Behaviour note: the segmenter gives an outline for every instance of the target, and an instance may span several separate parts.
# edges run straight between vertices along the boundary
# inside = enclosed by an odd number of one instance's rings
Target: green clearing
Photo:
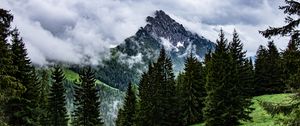
[[[275,122],[279,119],[285,116],[281,115],[276,115],[273,117],[269,114],[261,107],[259,103],[260,101],[264,102],[283,103],[288,103],[291,101],[291,97],[289,97],[293,94],[276,94],[272,95],[266,95],[254,97],[252,100],[254,104],[252,106],[255,110],[251,113],[251,117],[254,119],[251,121],[243,122],[243,126],[281,126]],[[197,125],[192,125],[195,126],[204,126],[204,124],[195,124]]]

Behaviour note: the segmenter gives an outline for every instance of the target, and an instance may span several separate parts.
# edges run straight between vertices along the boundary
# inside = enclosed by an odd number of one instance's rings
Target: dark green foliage
[[[99,95],[98,95],[95,83],[96,82],[95,77],[95,73],[93,72],[91,66],[84,68],[80,74],[80,79],[81,83],[77,86],[79,86],[75,91],[75,105],[73,125],[88,126],[99,126],[103,125],[102,119],[100,117],[100,110],[99,112],[100,100]]]
[[[6,110],[6,114],[8,119],[9,124],[14,125],[39,125],[39,121],[41,110],[39,107],[40,93],[41,84],[35,70],[31,64],[31,63],[28,57],[27,58],[27,53],[22,40],[19,36],[17,29],[14,29],[12,33],[12,47],[11,49],[13,54],[12,57],[12,63],[17,70],[13,72],[13,76],[17,79],[18,79],[20,83],[22,83],[26,90],[23,94],[20,95],[20,97],[14,97],[16,98],[10,100],[6,106],[8,109],[12,107],[10,106],[17,106],[15,107],[19,109],[11,109],[11,111]]]
[[[12,53],[10,49],[10,45],[11,46],[7,41],[7,39],[10,34],[10,25],[13,19],[13,16],[6,10],[0,8],[0,88],[0,103],[3,103],[2,99],[3,100],[7,100],[7,97],[10,95],[16,95],[17,93],[21,93],[24,89],[21,84],[17,82],[16,78],[13,76],[15,71],[16,71],[16,67],[13,66],[12,61],[13,61],[12,57]],[[20,90],[18,90],[18,87],[20,87]]]
[[[244,93],[245,93],[246,96],[255,96],[256,85],[254,84],[255,82],[255,75],[253,63],[252,59],[246,59],[244,62],[243,69],[245,70],[243,71],[244,75],[243,79],[245,79],[245,83],[244,84],[246,85],[243,85],[245,89]]]
[[[39,125],[39,121],[42,110],[39,107],[39,91],[40,83],[38,77],[35,72],[35,70],[34,70],[29,73],[30,81],[26,86],[26,91],[19,97],[15,97],[11,98],[5,106],[5,114],[8,119],[8,124],[16,126],[30,125],[35,126],[35,125]]]
[[[164,48],[162,48],[157,62],[152,65],[149,65],[149,71],[143,75],[141,80],[140,85],[139,91],[141,100],[140,119],[139,125],[146,125],[169,126],[174,126],[179,125],[178,122],[179,121],[178,116],[178,103],[176,95],[176,90],[175,86],[174,75],[172,71],[172,66],[171,59],[167,57]]]
[[[135,126],[137,123],[136,116],[137,118],[137,98],[134,90],[131,83],[129,83],[129,84],[126,95],[124,103],[123,108],[119,110],[119,112],[116,124],[118,126]]]
[[[272,38],[270,37],[278,35],[283,36],[294,36],[298,37],[299,35],[299,31],[298,27],[300,22],[300,18],[298,17],[300,13],[300,4],[298,1],[292,0],[285,0],[286,5],[284,6],[280,6],[279,9],[283,10],[285,14],[287,14],[285,21],[287,24],[283,26],[279,27],[270,27],[266,30],[264,31],[260,31],[260,32],[263,36],[267,38]]]
[[[40,81],[41,85],[40,90],[40,94],[39,107],[41,111],[40,120],[40,125],[46,126],[46,124],[47,126],[49,121],[48,119],[50,115],[48,111],[48,106],[49,106],[48,102],[48,98],[50,90],[51,77],[50,72],[46,69],[42,69],[38,71],[38,75],[39,74],[41,79]]]
[[[205,82],[202,65],[196,58],[192,56],[192,54],[186,59],[185,64],[185,73],[179,75],[177,83],[178,83],[179,94],[180,102],[181,109],[180,107],[181,118],[182,122],[180,123],[183,125],[190,125],[198,123],[202,121],[203,121],[203,115],[202,110],[204,106],[204,101],[206,94],[205,87],[204,89]]]
[[[19,33],[17,29],[14,29],[12,32],[12,47],[11,49],[13,53],[12,57],[13,65],[17,67],[17,71],[13,73],[15,74],[14,75],[19,81],[20,79],[21,83],[25,85],[29,83],[30,79],[30,72],[34,69],[32,65],[31,64],[30,60],[28,56],[27,51],[25,48],[25,45],[23,41],[20,37]]]
[[[153,65],[151,64],[149,64],[148,68],[148,72],[142,74],[142,76],[139,85],[139,91],[140,105],[141,106],[139,111],[138,118],[138,124],[139,126],[148,125],[154,125],[154,123],[150,119],[154,118],[155,115],[152,110],[153,104],[153,98],[154,90],[152,84],[153,84],[152,81],[154,80],[150,79],[150,75],[154,74],[153,73]]]
[[[273,36],[279,35],[284,36],[290,36],[291,38],[290,42],[289,43],[288,48],[283,54],[283,67],[284,65],[283,74],[284,72],[283,80],[292,88],[292,92],[296,93],[298,97],[295,97],[294,100],[299,103],[300,100],[299,95],[300,90],[296,88],[299,86],[300,79],[299,76],[299,56],[298,48],[299,42],[299,27],[300,20],[299,16],[300,12],[300,5],[299,1],[291,0],[285,0],[286,5],[279,7],[279,9],[283,10],[285,14],[287,14],[285,21],[287,24],[281,27],[271,27],[268,29],[264,31],[260,31],[260,32],[264,37],[268,37],[269,38]],[[284,119],[283,122],[285,125],[294,126],[299,126],[300,124],[300,109],[299,105],[300,104],[296,105],[287,106],[292,109],[292,112],[288,112],[290,116],[288,119]],[[269,108],[267,110],[277,109],[275,111],[279,110],[277,108],[282,108],[281,105],[272,105],[275,107],[270,107],[270,105],[265,105],[265,108]],[[280,112],[286,113],[287,111],[284,110]]]
[[[226,115],[228,118],[228,113],[226,112],[226,108],[230,108],[230,106],[226,106],[225,101],[231,99],[231,95],[230,97],[227,93],[231,90],[227,89],[233,86],[228,84],[228,82],[227,78],[230,78],[230,75],[232,63],[232,59],[229,54],[228,51],[227,43],[227,39],[225,39],[223,31],[221,29],[220,37],[218,41],[217,39],[217,44],[215,52],[213,53],[208,65],[209,66],[206,66],[208,71],[207,76],[207,80],[206,85],[205,87],[207,92],[207,96],[205,100],[205,108],[203,109],[205,122],[205,125],[209,126],[222,125],[231,125],[224,122],[227,120]],[[237,125],[235,124],[230,124],[233,125]]]
[[[65,94],[66,90],[64,89],[63,82],[65,78],[62,70],[60,67],[56,66],[55,68],[54,66],[54,70],[52,73],[52,78],[53,82],[51,87],[50,90],[48,102],[49,121],[48,125],[53,126],[67,126],[68,124],[67,112],[66,107],[66,101]]]
[[[295,89],[300,88],[300,85],[297,83],[300,82],[300,81],[296,81],[294,75],[298,72],[300,64],[300,58],[299,60],[300,55],[299,46],[299,38],[295,38],[291,37],[291,39],[289,42],[286,50],[284,50],[282,57],[283,75],[283,80],[286,85],[287,83],[289,87]],[[290,81],[293,80],[295,81]]]
[[[239,125],[241,120],[247,120],[251,119],[248,114],[252,111],[249,107],[251,103],[248,95],[245,95],[244,91],[249,90],[246,88],[249,83],[249,78],[246,78],[247,73],[244,73],[241,71],[247,68],[245,64],[244,53],[242,50],[242,46],[235,31],[233,40],[228,47],[227,43],[227,39],[225,39],[223,31],[221,29],[220,37],[217,41],[216,51],[212,54],[211,58],[206,65],[207,75],[207,81],[205,87],[207,92],[207,96],[205,100],[205,108],[203,109],[205,122],[205,125],[210,126],[223,125],[230,126]]]
[[[257,95],[268,94],[281,93],[285,91],[286,87],[283,83],[282,80],[282,73],[283,71],[281,65],[281,60],[280,55],[276,47],[272,41],[268,43],[268,49],[263,48],[261,45],[257,52],[257,59],[255,63],[255,77],[257,88]]]
[[[265,66],[269,65],[267,63],[267,57],[268,53],[267,49],[264,46],[260,45],[256,53],[255,70],[255,94],[258,95],[264,94],[264,90],[262,86],[260,85],[265,84],[268,82],[266,75],[266,71],[267,71]]]
[[[6,10],[0,8],[0,125],[7,125],[6,122],[7,122],[11,119],[10,117],[12,116],[8,116],[6,115],[11,115],[11,109],[7,108],[8,107],[10,102],[8,101],[15,99],[19,99],[20,95],[24,92],[26,88],[21,84],[19,80],[17,80],[15,76],[14,78],[14,74],[17,70],[17,69],[13,64],[11,45],[7,42],[8,36],[9,36],[11,31],[10,29],[10,25],[13,20],[13,16]]]
[[[154,64],[154,74],[155,75],[150,78],[154,80],[154,85],[155,93],[152,97],[155,99],[154,104],[155,121],[157,125],[171,126],[175,126],[178,125],[177,110],[177,102],[175,86],[174,75],[172,69],[172,64],[171,59],[167,57],[165,50],[162,47],[157,63]]]
[[[246,58],[246,51],[243,51],[243,45],[236,30],[235,31],[234,29],[232,42],[229,43],[229,52],[232,58],[233,62],[231,79],[227,79],[232,81],[231,84],[234,88],[232,90],[234,98],[232,102],[233,102],[234,109],[232,111],[231,115],[237,116],[239,120],[248,121],[246,120],[251,120],[251,118],[249,114],[251,113],[253,109],[249,107],[252,105],[251,101],[251,97],[253,93],[252,91],[255,90],[252,84],[253,84],[254,74],[253,70],[252,61],[247,59]]]

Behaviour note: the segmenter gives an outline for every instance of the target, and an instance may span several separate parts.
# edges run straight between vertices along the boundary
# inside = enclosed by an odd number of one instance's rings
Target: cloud
[[[152,15],[155,10],[163,10],[178,22],[183,24],[186,28],[207,38],[213,41],[217,39],[220,28],[223,28],[229,39],[234,28],[238,31],[245,46],[248,51],[248,55],[254,55],[259,44],[266,44],[267,40],[258,34],[258,30],[263,30],[269,26],[279,26],[283,24],[284,14],[278,10],[278,6],[283,4],[283,1],[263,0],[258,1],[230,0],[223,1],[217,0],[162,0],[91,0],[87,1],[83,0],[63,0],[59,1],[53,0],[24,0],[20,1],[0,0],[2,7],[11,11],[15,15],[14,25],[19,28],[28,49],[29,55],[34,63],[45,64],[47,59],[51,59],[77,63],[81,62],[81,58],[87,55],[91,56],[92,63],[97,64],[100,56],[109,54],[109,48],[114,47],[120,43],[126,38],[134,34],[138,29],[146,24],[145,19],[147,16]],[[286,46],[286,39],[276,39],[277,44],[281,49]]]

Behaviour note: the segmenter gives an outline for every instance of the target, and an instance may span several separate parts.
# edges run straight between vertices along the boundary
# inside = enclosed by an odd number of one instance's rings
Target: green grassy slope
[[[286,103],[291,101],[291,98],[288,96],[291,96],[291,94],[276,94],[272,95],[266,95],[254,97],[252,100],[253,103],[252,108],[256,109],[249,115],[254,119],[252,121],[242,122],[243,124],[243,126],[280,126],[275,122],[281,117],[283,117],[283,115],[276,115],[273,117],[269,114],[260,106],[259,101],[267,102],[280,103]],[[197,125],[192,125],[195,126],[204,126],[204,124],[195,124]]]
[[[67,80],[72,81],[78,80],[79,78],[79,74],[73,71],[68,69],[64,69],[65,76]],[[120,92],[119,90],[108,85],[98,80],[96,80],[96,85],[97,83],[100,87],[101,85],[102,90],[108,91],[109,89],[109,91]]]

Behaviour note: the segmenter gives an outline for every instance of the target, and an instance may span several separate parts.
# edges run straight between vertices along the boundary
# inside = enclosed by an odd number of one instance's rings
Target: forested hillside
[[[258,33],[268,39],[267,44],[262,44],[258,47],[255,58],[249,58],[244,45],[245,41],[241,35],[247,31],[232,29],[232,33],[226,33],[223,28],[218,29],[218,38],[213,42],[188,30],[161,10],[155,11],[154,15],[146,18],[146,25],[138,30],[135,35],[128,38],[122,43],[110,49],[104,58],[97,60],[98,64],[93,64],[90,56],[86,55],[81,62],[71,63],[53,60],[47,64],[41,65],[34,64],[28,54],[28,50],[31,46],[26,45],[18,28],[13,26],[14,16],[11,11],[0,8],[0,126],[145,126],[236,126],[240,125],[249,126],[255,125],[260,126],[300,126],[300,50],[299,45],[300,1],[286,0],[284,4],[278,8],[286,15],[285,24],[278,27],[270,27]],[[288,38],[288,45],[283,49],[279,49],[275,43],[275,36]]]

